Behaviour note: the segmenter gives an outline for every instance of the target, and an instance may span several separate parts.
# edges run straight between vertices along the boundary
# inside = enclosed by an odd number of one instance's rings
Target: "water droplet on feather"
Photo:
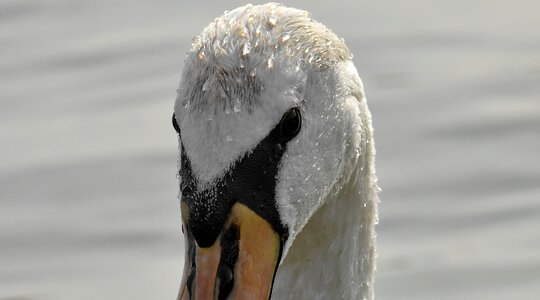
[[[271,28],[275,27],[277,20],[276,16],[272,15],[271,15],[268,20],[268,27]]]
[[[201,49],[198,54],[197,57],[198,60],[201,61],[205,60],[206,56],[205,57],[205,53],[203,49]]]
[[[202,91],[206,91],[210,85],[210,81],[212,80],[208,79],[203,85],[202,87]]]
[[[233,107],[233,111],[236,113],[240,112],[241,110],[241,104],[239,99],[237,97],[236,99]]]
[[[274,66],[274,56],[272,56],[268,59],[267,63],[267,67],[270,69],[272,69]]]
[[[242,52],[242,56],[245,56],[249,54],[251,50],[251,46],[249,42],[247,42],[243,45]]]

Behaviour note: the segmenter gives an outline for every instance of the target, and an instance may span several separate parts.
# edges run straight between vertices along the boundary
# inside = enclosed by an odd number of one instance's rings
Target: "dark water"
[[[184,54],[193,36],[218,14],[244,3],[236,1],[230,3],[163,1],[69,1],[3,0],[0,9],[0,299],[175,299],[181,272],[183,254],[176,186],[176,139],[169,122]],[[382,187],[378,236],[379,253],[376,289],[377,299],[537,299],[540,292],[540,120],[540,6],[537,1],[414,1],[400,2],[351,1],[338,5],[333,2],[286,3],[307,10],[346,40],[365,85],[376,132],[379,181]]]

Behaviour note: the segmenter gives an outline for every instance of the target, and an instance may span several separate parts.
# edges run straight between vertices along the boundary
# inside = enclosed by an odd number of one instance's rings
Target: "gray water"
[[[183,59],[193,36],[223,11],[245,3],[237,1],[220,2],[138,1],[1,0],[0,11],[0,300],[55,299],[175,299],[181,274],[183,251],[175,174],[177,143],[170,119]],[[351,1],[337,5],[335,1],[285,2],[306,10],[346,40],[354,55],[354,61],[364,81],[376,131],[378,176],[382,187],[378,239],[377,299],[540,299],[540,5],[538,1],[415,1]]]

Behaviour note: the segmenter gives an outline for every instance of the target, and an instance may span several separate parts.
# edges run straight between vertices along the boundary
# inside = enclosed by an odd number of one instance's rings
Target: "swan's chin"
[[[185,259],[185,267],[179,299],[269,299],[272,289],[274,277],[280,258],[282,247],[282,239],[269,223],[246,206],[237,202],[233,207],[231,213],[218,238],[211,246],[201,247],[192,241],[192,249],[188,249]],[[191,234],[187,234],[186,239],[193,238]]]

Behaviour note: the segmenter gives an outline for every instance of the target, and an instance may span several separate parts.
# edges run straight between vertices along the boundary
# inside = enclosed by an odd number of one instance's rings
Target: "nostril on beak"
[[[223,264],[219,266],[217,273],[219,289],[219,295],[218,300],[225,300],[232,290],[232,289],[234,285],[234,281],[233,270],[228,266]]]
[[[220,264],[217,271],[217,282],[219,290],[218,295],[219,295],[218,300],[224,300],[228,297],[232,290],[234,285],[234,269],[238,258],[239,244],[239,230],[233,223],[221,239],[222,252],[221,253]]]

